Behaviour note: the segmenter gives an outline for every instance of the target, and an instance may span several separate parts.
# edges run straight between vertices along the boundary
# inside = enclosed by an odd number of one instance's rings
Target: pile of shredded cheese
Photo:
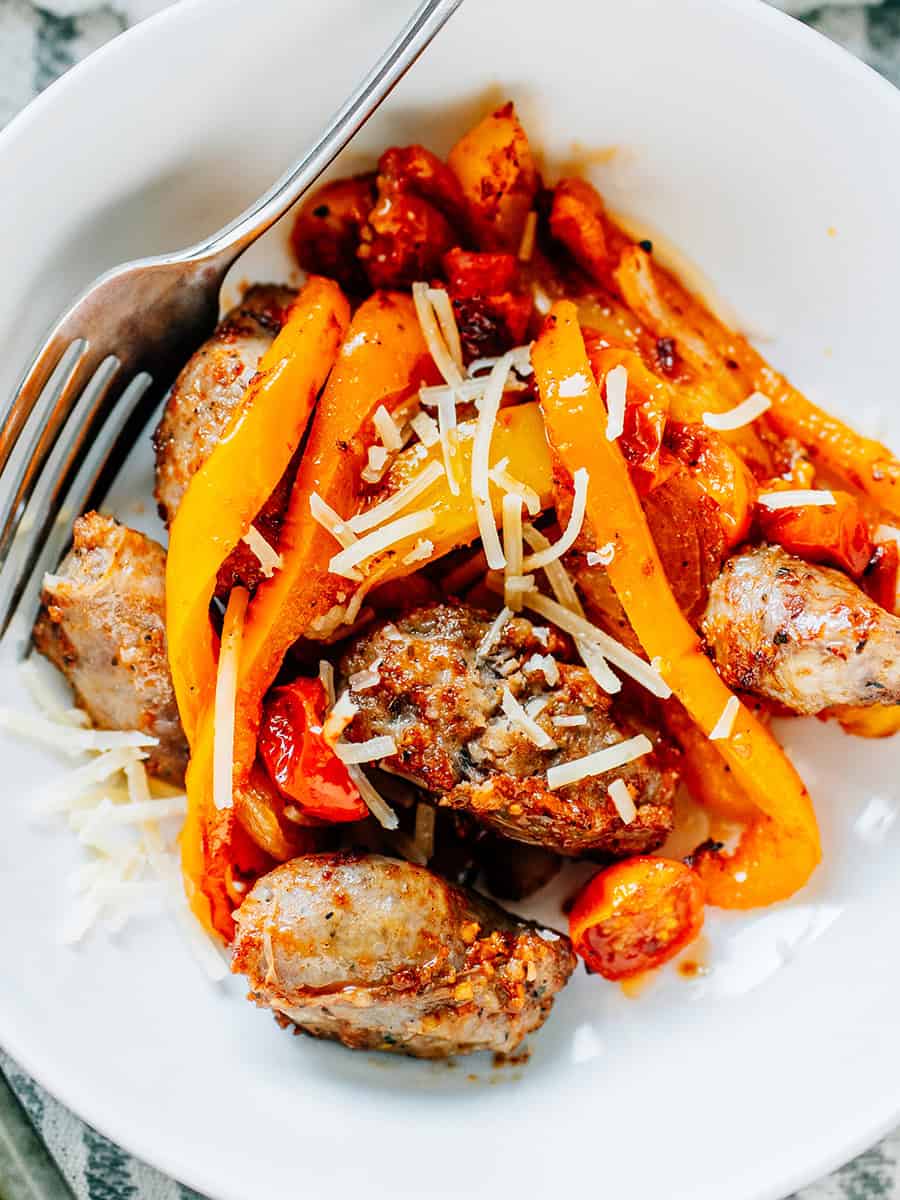
[[[228,974],[227,960],[191,914],[182,884],[176,838],[188,806],[185,794],[149,778],[143,762],[158,740],[139,731],[106,731],[89,729],[86,714],[60,701],[60,681],[50,667],[34,657],[21,665],[21,675],[38,711],[0,709],[0,727],[62,754],[77,762],[35,789],[26,802],[35,818],[63,817],[88,856],[66,880],[74,896],[59,935],[64,944],[76,944],[97,927],[115,935],[134,917],[167,909],[206,974],[216,981]]]

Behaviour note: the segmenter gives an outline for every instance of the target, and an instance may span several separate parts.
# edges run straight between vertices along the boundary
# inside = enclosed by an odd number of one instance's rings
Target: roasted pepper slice
[[[702,650],[697,636],[680,611],[669,586],[620,449],[601,432],[606,428],[606,409],[590,368],[574,305],[564,301],[554,305],[532,354],[546,427],[558,470],[570,478],[581,467],[589,473],[586,528],[597,546],[612,542],[616,552],[606,571],[648,659],[658,658],[663,677],[705,734],[711,733],[732,695]],[[755,882],[753,903],[773,902],[791,895],[805,883],[820,859],[819,829],[807,790],[774,738],[743,705],[739,707],[730,736],[717,743],[740,786],[792,846],[791,858],[764,860],[765,873]],[[719,886],[716,903],[743,907],[743,888]],[[701,865],[701,874],[726,872],[729,860],[720,854],[709,854]]]
[[[298,446],[318,394],[328,374],[349,318],[349,307],[337,284],[312,276],[289,311],[284,326],[260,362],[260,367],[216,448],[190,482],[171,528],[166,577],[166,626],[169,658],[179,711],[189,742],[193,746],[199,715],[213,700],[216,670],[216,645],[209,612],[218,570],[245,533],[282,476]]]

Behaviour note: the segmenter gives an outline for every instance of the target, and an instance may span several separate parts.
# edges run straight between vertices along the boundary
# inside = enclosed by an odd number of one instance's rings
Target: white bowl
[[[200,976],[166,920],[142,922],[118,938],[95,937],[76,950],[58,945],[59,924],[70,900],[64,877],[81,859],[73,834],[29,821],[26,791],[59,765],[27,745],[3,743],[4,813],[0,855],[0,1041],[40,1081],[91,1123],[142,1157],[216,1198],[319,1196],[561,1195],[592,1187],[631,1199],[752,1200],[781,1196],[862,1150],[900,1118],[900,1034],[897,1029],[899,873],[898,756],[892,744],[857,741],[816,722],[792,724],[783,734],[815,796],[823,827],[825,859],[811,886],[792,903],[745,915],[710,914],[709,975],[688,982],[671,969],[635,999],[579,972],[533,1045],[530,1065],[496,1071],[485,1061],[461,1061],[456,1069],[361,1054],[287,1035],[243,1000],[240,980],[215,989]],[[371,160],[385,144],[421,140],[439,151],[498,97],[514,96],[549,169],[602,146],[620,149],[591,170],[610,203],[695,262],[741,322],[817,401],[900,442],[895,392],[900,213],[900,96],[833,45],[763,5],[739,0],[470,0],[345,156],[344,171]],[[114,42],[55,85],[0,135],[0,206],[5,284],[0,300],[0,376],[5,396],[51,317],[96,272],[122,259],[185,245],[235,213],[288,164],[409,11],[411,1],[187,0]],[[246,279],[288,269],[282,230],[237,271]],[[145,447],[118,493],[120,505],[150,493],[150,458]],[[2,676],[5,703],[25,703],[10,672]],[[543,914],[561,923],[557,896],[543,900]]]

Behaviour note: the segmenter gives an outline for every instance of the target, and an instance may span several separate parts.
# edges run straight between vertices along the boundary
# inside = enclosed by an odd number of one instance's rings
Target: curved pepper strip
[[[703,732],[709,735],[732,695],[704,653],[697,636],[680,611],[668,583],[620,449],[605,437],[606,409],[592,373],[573,304],[562,301],[553,306],[532,354],[547,432],[555,456],[568,477],[581,467],[589,473],[586,523],[597,545],[612,541],[616,553],[606,571],[648,658],[659,658],[661,674]],[[745,707],[741,705],[730,736],[716,743],[737,782],[768,822],[754,821],[734,856],[710,850],[699,855],[695,865],[707,885],[710,902],[725,907],[742,907],[785,899],[805,884],[821,857],[817,823],[808,792],[776,741]]]
[[[188,811],[181,837],[182,866],[189,902],[202,923],[228,937],[232,929],[231,913],[241,894],[232,885],[267,869],[271,862],[240,826],[234,809],[216,810],[212,795],[212,732],[217,659],[216,640],[209,613],[218,569],[240,540],[282,476],[303,435],[318,394],[325,382],[349,319],[349,305],[338,287],[329,281],[312,276],[289,310],[284,326],[264,356],[219,444],[190,482],[172,526],[166,580],[168,652],[180,715],[193,753],[187,776]]]
[[[699,338],[698,345],[708,347],[724,366],[715,365],[720,375],[740,376],[748,393],[757,389],[773,401],[765,421],[783,437],[794,437],[808,448],[817,465],[848,480],[894,517],[900,519],[900,462],[885,445],[861,435],[811,402],[757,352],[745,338],[727,327],[682,285],[676,277],[654,262],[651,256],[632,243],[623,250],[614,275],[631,309],[659,335],[674,336],[679,347]]]
[[[349,306],[336,283],[312,276],[289,310],[283,327],[259,363],[259,368],[215,449],[192,478],[172,524],[166,571],[166,624],[169,658],[179,711],[189,744],[193,745],[200,713],[213,702],[216,672],[216,645],[209,614],[218,570],[242,538],[282,476],[300,442],[316,400],[328,374],[349,319]]]

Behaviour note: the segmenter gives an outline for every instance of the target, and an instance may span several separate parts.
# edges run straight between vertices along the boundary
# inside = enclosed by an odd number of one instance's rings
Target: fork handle
[[[413,64],[460,5],[463,0],[424,0],[392,43],[330,120],[316,141],[299,160],[256,201],[241,214],[209,238],[185,252],[185,258],[213,260],[224,270],[252,243],[285,214],[326,169]]]

